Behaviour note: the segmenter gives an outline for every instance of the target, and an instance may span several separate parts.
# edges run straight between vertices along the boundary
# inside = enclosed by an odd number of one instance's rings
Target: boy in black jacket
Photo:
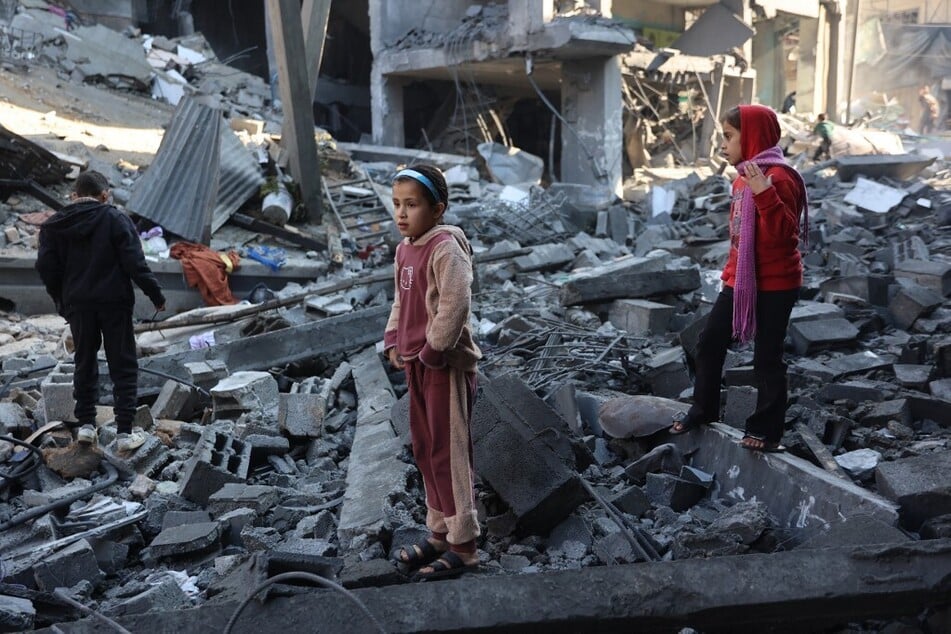
[[[137,232],[130,218],[107,202],[110,196],[108,181],[99,172],[87,171],[78,176],[71,204],[56,213],[43,224],[40,234],[36,268],[59,313],[69,321],[75,348],[74,396],[76,403],[74,412],[80,440],[92,441],[98,393],[98,350],[103,343],[114,390],[114,409],[118,435],[117,448],[124,453],[144,444],[146,437],[141,428],[131,429],[137,402],[137,359],[132,317],[134,302],[133,280],[159,310],[164,310],[165,300],[158,282],[146,263]]]

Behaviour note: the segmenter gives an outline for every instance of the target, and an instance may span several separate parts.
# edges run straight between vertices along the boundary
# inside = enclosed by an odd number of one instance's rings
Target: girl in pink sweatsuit
[[[385,348],[392,366],[406,370],[410,399],[410,427],[414,457],[424,480],[427,509],[426,523],[432,535],[417,544],[400,547],[395,559],[420,580],[453,576],[479,565],[475,542],[480,533],[474,502],[472,452],[469,424],[476,391],[476,365],[482,354],[473,340],[469,325],[471,304],[472,250],[461,228],[441,223],[448,203],[448,188],[441,172],[433,166],[421,165],[398,172],[393,185],[394,215],[403,240],[397,247],[395,262],[395,299],[385,331]]]

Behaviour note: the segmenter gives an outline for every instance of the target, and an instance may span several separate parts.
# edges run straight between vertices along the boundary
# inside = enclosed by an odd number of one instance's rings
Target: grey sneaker
[[[147,435],[141,427],[134,427],[130,434],[123,433],[117,434],[116,440],[117,446],[117,450],[125,453],[133,451],[143,445],[147,439]]]
[[[86,445],[94,445],[98,444],[98,435],[94,425],[86,424],[79,428],[76,437],[77,442]]]

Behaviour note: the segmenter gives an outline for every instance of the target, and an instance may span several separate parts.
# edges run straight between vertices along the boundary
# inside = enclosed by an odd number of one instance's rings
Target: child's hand
[[[754,195],[761,193],[772,186],[772,182],[771,177],[766,177],[759,166],[752,162],[748,162],[744,170],[746,178]]]
[[[402,358],[398,353],[396,347],[391,347],[387,352],[389,360],[391,364],[394,368],[400,369],[404,368],[405,364]]]

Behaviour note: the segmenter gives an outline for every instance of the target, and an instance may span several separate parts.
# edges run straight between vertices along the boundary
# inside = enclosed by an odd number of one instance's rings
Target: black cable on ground
[[[131,632],[113,620],[75,600],[67,594],[67,588],[59,587],[52,592],[54,596],[64,602],[78,609],[82,612],[99,620],[111,627],[117,632],[121,634],[132,634]]]
[[[359,608],[382,634],[386,634],[386,630],[376,617],[370,612],[364,603],[349,590],[334,582],[314,574],[300,571],[277,574],[269,578],[252,590],[236,610],[225,627],[223,634],[230,634],[239,617],[243,611],[254,598],[256,594],[276,583],[293,579],[310,581],[343,594],[347,599],[356,604]]]
[[[13,467],[11,471],[7,472],[0,470],[0,478],[7,480],[11,480],[18,479],[27,475],[36,469],[43,461],[43,456],[39,448],[27,442],[19,440],[10,436],[0,436],[0,441],[5,441],[29,449],[33,454],[17,466]]]
[[[179,377],[159,371],[147,368],[139,367],[139,371],[172,380],[194,389],[207,398],[211,398],[211,394],[205,389],[193,383]]]
[[[66,506],[77,500],[82,499],[115,483],[118,479],[118,472],[114,466],[107,461],[103,461],[102,466],[106,472],[106,478],[88,488],[45,505],[33,508],[10,519],[0,525],[0,532],[4,531],[17,525],[61,507]]]

